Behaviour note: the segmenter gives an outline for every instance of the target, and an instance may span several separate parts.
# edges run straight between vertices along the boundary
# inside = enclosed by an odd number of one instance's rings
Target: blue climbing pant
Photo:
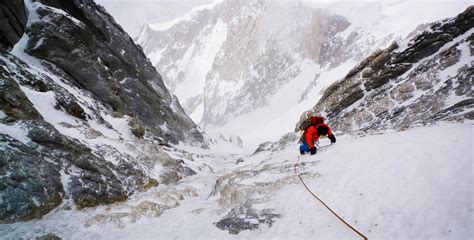
[[[309,146],[305,141],[304,143],[300,145],[300,153],[303,154],[309,152]]]

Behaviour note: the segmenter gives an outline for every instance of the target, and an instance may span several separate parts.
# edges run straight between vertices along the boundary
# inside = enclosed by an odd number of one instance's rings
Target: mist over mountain
[[[0,187],[0,239],[379,239],[473,239],[473,197],[474,63],[474,6],[469,2],[357,2],[245,0],[198,1],[144,0],[101,0],[99,4],[92,0],[13,0],[0,2]],[[316,122],[299,132],[301,122],[321,121],[323,115],[325,123]],[[299,146],[314,144],[307,153]]]
[[[423,29],[423,23],[441,16],[449,17],[464,9],[461,5],[438,4],[430,5],[422,15],[411,9],[419,5],[405,2],[386,4],[378,3],[344,4],[319,4],[325,9],[313,9],[302,2],[280,1],[256,1],[224,1],[197,8],[182,17],[169,22],[152,24],[144,28],[137,40],[156,68],[163,73],[165,84],[180,99],[186,112],[207,132],[219,132],[242,137],[246,146],[254,146],[262,141],[271,139],[275,140],[282,134],[292,129],[301,112],[311,107],[321,96],[324,89],[338,79],[374,50],[386,47],[396,40],[402,39]],[[338,15],[333,12],[345,13],[349,16]],[[351,8],[357,9],[347,14]]]
[[[179,1],[171,0],[97,0],[96,3],[105,7],[114,18],[132,38],[136,38],[140,32],[141,28],[145,25],[152,23],[169,21],[186,13],[194,7],[204,4],[213,2],[210,0],[183,0]]]

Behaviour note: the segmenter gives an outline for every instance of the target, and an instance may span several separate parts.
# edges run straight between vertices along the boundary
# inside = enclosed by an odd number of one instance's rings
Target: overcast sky
[[[213,0],[96,0],[97,3],[105,7],[106,9],[115,19],[133,38],[137,37],[142,26],[146,24],[169,21],[184,14],[196,6],[213,2]]]
[[[124,29],[134,38],[138,37],[139,32],[143,25],[168,21],[183,15],[194,7],[200,5],[212,3],[215,0],[96,0],[96,2],[104,6],[107,10]],[[413,11],[418,11],[421,18],[423,14],[430,11],[430,9],[445,9],[445,12],[440,12],[439,15],[444,17],[451,16],[447,13],[462,11],[460,9],[472,5],[472,1],[468,0],[386,0],[382,1],[366,0],[301,0],[304,4],[317,8],[327,8],[335,13],[340,14],[358,21],[371,16],[360,16],[359,12],[366,12],[367,8],[372,9],[379,9],[374,5],[394,5],[402,3],[408,3],[413,5]],[[271,1],[288,1],[295,2],[298,0],[268,0]],[[447,6],[445,8],[439,8],[439,4]],[[426,21],[433,21],[438,19],[426,19]],[[403,14],[400,14],[399,18],[403,18]],[[431,12],[429,16],[434,16]]]

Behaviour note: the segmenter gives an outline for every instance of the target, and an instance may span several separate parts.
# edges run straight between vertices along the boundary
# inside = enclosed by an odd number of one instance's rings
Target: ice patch
[[[2,120],[6,118],[7,116],[4,111],[0,110],[0,120]]]
[[[61,170],[60,171],[60,177],[63,188],[65,192],[65,196],[69,196],[69,185],[71,182],[71,176],[68,174],[66,174],[64,169],[63,169]]]
[[[28,136],[28,131],[24,128],[22,127],[21,123],[18,123],[11,125],[4,124],[0,123],[0,131],[4,134],[6,134],[15,139],[23,143],[24,144],[31,142],[31,140]]]

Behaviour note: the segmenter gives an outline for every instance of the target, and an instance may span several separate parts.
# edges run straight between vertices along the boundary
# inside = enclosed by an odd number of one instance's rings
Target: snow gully
[[[297,161],[294,166],[294,170],[295,174],[299,179],[308,192],[323,205],[335,216],[343,223],[365,240],[368,240],[368,238],[363,234],[356,229],[344,220],[335,212],[324,202],[316,195],[313,193],[305,183],[303,179],[297,172],[296,167],[297,167],[300,160],[300,156],[298,156]]]

